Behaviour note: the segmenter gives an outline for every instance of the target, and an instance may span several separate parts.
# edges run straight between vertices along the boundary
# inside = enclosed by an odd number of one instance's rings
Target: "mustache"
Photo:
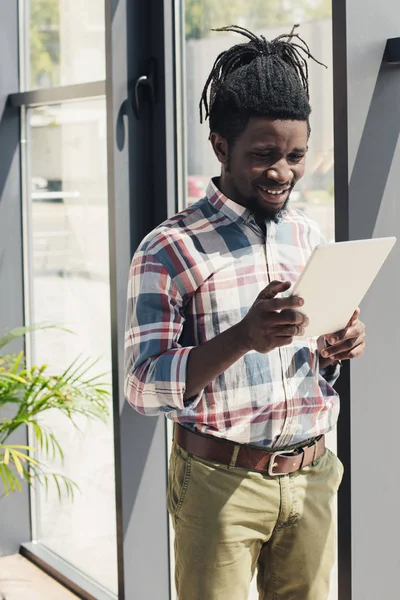
[[[276,181],[270,180],[266,181],[264,181],[257,184],[259,186],[276,190],[284,190],[288,189],[291,191],[295,185],[295,183],[293,182],[287,182],[283,184],[278,184]]]

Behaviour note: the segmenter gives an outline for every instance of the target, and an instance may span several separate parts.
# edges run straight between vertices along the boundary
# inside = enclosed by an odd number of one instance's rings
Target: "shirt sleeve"
[[[333,387],[340,375],[341,367],[342,364],[341,361],[336,361],[336,362],[324,368],[319,368],[319,374],[328,385],[328,386]],[[322,335],[317,341],[318,350],[317,352],[318,360],[318,364],[321,359],[321,351],[329,345],[326,341]]]
[[[320,373],[327,383],[332,387],[333,387],[340,375],[341,367],[341,361],[338,361],[333,364],[320,370]]]
[[[130,405],[140,413],[149,416],[167,412],[194,408],[201,398],[202,392],[184,403],[183,397],[185,392],[188,358],[192,347],[183,347],[178,343],[185,321],[181,295],[166,269],[156,256],[143,252],[137,252],[133,259],[129,275],[126,322],[125,349],[125,396]]]

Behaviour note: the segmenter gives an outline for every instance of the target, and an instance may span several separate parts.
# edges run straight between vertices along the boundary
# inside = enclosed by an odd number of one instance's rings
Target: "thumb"
[[[287,291],[291,286],[291,282],[287,281],[283,282],[282,281],[274,280],[267,285],[258,295],[258,299],[263,299],[268,300],[272,299],[279,293]]]
[[[346,328],[348,328],[352,325],[354,324],[354,323],[358,318],[360,314],[360,308],[357,308],[354,312],[347,325],[346,324]]]

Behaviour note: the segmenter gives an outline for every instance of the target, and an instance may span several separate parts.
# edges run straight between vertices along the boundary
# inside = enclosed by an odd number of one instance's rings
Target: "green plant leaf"
[[[44,429],[41,427],[39,425],[36,421],[31,421],[31,423],[33,430],[35,438],[36,439],[38,443],[39,449],[43,449],[43,439]]]
[[[15,475],[11,469],[8,464],[2,464],[1,466],[6,477],[11,491],[14,492],[18,489],[18,491],[22,491],[22,487],[20,483]]]
[[[32,450],[34,449],[30,446],[17,444],[13,444],[11,445],[7,445],[8,448],[13,449],[19,449]],[[0,450],[3,446],[4,447],[1,443],[0,446]]]
[[[24,466],[23,467],[23,475],[28,485],[31,485],[32,483],[32,473],[34,466],[32,465],[29,469]]]
[[[6,478],[4,469],[6,468],[4,464],[0,463],[0,476],[2,480],[4,489],[5,495],[8,495],[10,491],[10,490],[7,478]]]
[[[21,461],[20,456],[18,456],[17,452],[10,451],[11,460],[15,467],[18,473],[22,478],[23,475],[23,469]]]
[[[58,453],[62,461],[64,461],[64,453],[60,444],[54,435],[55,434],[49,434],[53,450],[53,459],[56,458],[57,453]]]
[[[9,379],[20,383],[24,385],[28,384],[27,380],[13,373],[3,373],[1,376],[2,379]]]
[[[78,363],[79,366],[79,361],[81,359],[82,355],[78,355],[78,356],[64,371],[59,377],[58,379],[62,379],[63,381],[68,382],[69,380],[75,373],[79,368],[79,367],[74,371],[74,369]],[[88,360],[87,358],[86,361]]]
[[[88,374],[99,361],[90,359],[83,359],[81,355],[76,359],[59,375],[49,374],[46,365],[27,367],[24,352],[17,354],[0,355],[0,409],[7,404],[17,409],[14,415],[0,422],[0,475],[5,494],[21,489],[19,478],[25,479],[30,485],[43,485],[49,490],[49,481],[56,486],[59,498],[65,493],[71,497],[78,488],[74,482],[65,476],[51,472],[41,460],[40,452],[51,462],[58,457],[64,460],[64,453],[55,433],[42,421],[41,416],[49,410],[54,409],[65,415],[75,428],[80,429],[81,418],[94,419],[106,421],[110,412],[110,384],[101,382],[105,374],[94,376]],[[15,430],[26,425],[31,426],[35,439],[36,448],[20,445],[6,445],[7,439]],[[39,324],[28,328],[18,328],[8,333],[0,339],[0,348],[14,339],[43,328],[54,329],[55,325]],[[36,449],[40,454],[32,456]]]
[[[72,333],[74,333],[59,325],[52,323],[42,322],[30,326],[18,327],[13,329],[7,333],[3,335],[0,339],[0,349],[16,339],[23,337],[27,334],[40,330],[55,329],[60,329]]]
[[[61,501],[62,496],[61,492],[61,488],[59,483],[58,478],[56,474],[52,474],[53,479],[56,485],[58,494],[59,501]]]
[[[25,463],[35,464],[39,464],[39,462],[34,458],[28,454],[20,452],[21,451],[16,450],[14,446],[10,447],[10,452],[11,460],[17,460],[21,461]],[[34,451],[34,448],[32,448],[28,447],[29,451]]]
[[[21,351],[17,356],[14,362],[12,370],[13,373],[17,373],[23,359],[24,355],[23,351]]]

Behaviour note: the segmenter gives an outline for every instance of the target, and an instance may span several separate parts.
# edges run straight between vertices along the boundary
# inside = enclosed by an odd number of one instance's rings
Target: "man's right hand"
[[[309,324],[306,316],[297,310],[304,302],[299,296],[276,298],[277,294],[287,291],[291,287],[291,282],[272,281],[258,296],[246,316],[237,326],[239,341],[248,350],[254,350],[261,353],[266,353],[276,348],[290,344],[295,336],[304,335],[304,328]]]
[[[285,282],[273,281],[260,293],[244,319],[208,341],[192,349],[189,356],[184,397],[184,401],[189,401],[198,394],[212,381],[248,352],[252,350],[262,353],[266,353],[278,347],[290,344],[294,336],[304,334],[304,328],[308,323],[308,318],[296,310],[304,304],[303,299],[296,297],[276,298],[276,295],[289,290],[291,283]]]

